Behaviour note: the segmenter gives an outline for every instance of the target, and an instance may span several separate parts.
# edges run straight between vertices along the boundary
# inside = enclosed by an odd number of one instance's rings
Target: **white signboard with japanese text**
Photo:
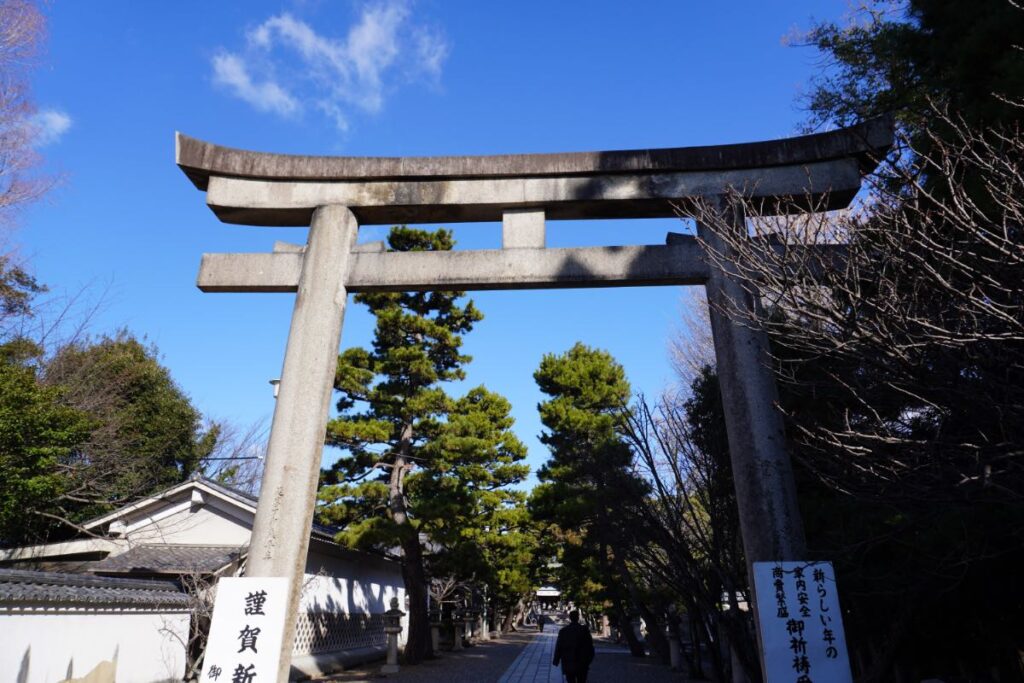
[[[286,578],[237,577],[223,578],[218,581],[209,637],[200,679],[201,683],[272,683],[276,680],[285,619],[288,583]]]
[[[767,679],[767,683],[853,683],[851,675],[833,566],[828,562],[755,562],[754,567],[756,595]]]

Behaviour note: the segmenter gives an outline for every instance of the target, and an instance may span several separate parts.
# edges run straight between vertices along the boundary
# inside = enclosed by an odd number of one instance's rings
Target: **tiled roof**
[[[139,580],[17,570],[0,569],[0,606],[11,607],[33,603],[54,603],[70,605],[114,605],[188,608],[189,596],[179,590],[174,583],[167,581]]]
[[[173,573],[177,574],[194,572],[205,573],[214,572],[239,559],[246,551],[246,546],[182,545],[165,544],[157,545],[143,544],[130,549],[126,552],[103,560],[89,567],[91,571],[101,573]]]

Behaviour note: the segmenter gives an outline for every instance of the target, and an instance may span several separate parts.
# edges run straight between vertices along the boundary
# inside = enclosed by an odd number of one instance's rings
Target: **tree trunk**
[[[687,673],[691,678],[702,680],[706,678],[703,668],[703,663],[701,655],[701,640],[702,636],[701,632],[702,628],[699,624],[703,621],[702,613],[694,602],[690,602],[687,608],[687,618],[688,622],[687,626],[691,649],[691,656],[687,658],[689,669]]]
[[[634,631],[632,622],[620,598],[615,598],[613,602],[619,623],[620,630],[625,637],[629,647],[631,655],[635,657],[644,657],[646,653],[644,646],[638,639]]]
[[[513,606],[508,609],[505,615],[501,627],[502,634],[512,631],[514,627],[514,619],[517,607]]]
[[[399,446],[392,469],[389,484],[389,508],[392,519],[401,529],[400,544],[403,552],[402,571],[409,602],[409,631],[404,652],[404,659],[407,664],[415,664],[433,655],[428,612],[428,585],[418,533],[409,519],[404,490],[404,479],[409,467],[407,458],[411,445],[413,433],[411,424],[406,424],[403,429]]]
[[[410,539],[403,539],[402,546],[403,551],[402,572],[407,594],[409,599],[409,630],[404,651],[404,661],[409,664],[415,664],[433,655],[427,604],[427,582],[419,540],[414,536]]]
[[[648,627],[647,640],[653,654],[655,654],[666,664],[670,662],[669,646],[659,621],[643,600],[633,578],[621,557],[613,551],[614,558],[613,562],[617,572],[630,595],[631,601],[640,612]]]

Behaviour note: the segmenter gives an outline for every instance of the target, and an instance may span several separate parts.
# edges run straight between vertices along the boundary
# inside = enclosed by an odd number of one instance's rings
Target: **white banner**
[[[833,567],[830,562],[756,562],[754,566],[757,606],[768,683],[852,683],[852,679]]]
[[[210,633],[200,679],[201,683],[274,683],[276,679],[285,620],[288,583],[286,578],[237,577],[218,580]]]

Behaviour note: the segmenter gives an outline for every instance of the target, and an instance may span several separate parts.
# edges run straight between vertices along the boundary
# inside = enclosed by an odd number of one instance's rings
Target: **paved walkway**
[[[379,674],[380,663],[329,677],[323,680],[351,683],[386,680],[398,683],[562,683],[561,670],[550,665],[558,630],[555,625],[549,625],[546,632],[505,634],[501,640],[481,643],[457,653],[447,651],[440,657],[415,666],[404,666],[399,673],[386,676]],[[631,657],[627,649],[598,638],[595,642],[596,657],[591,667],[587,683],[681,683],[686,680],[682,674],[669,671],[668,667],[650,657],[638,658]]]
[[[590,668],[588,683],[627,683],[635,681],[645,683],[677,683],[686,680],[682,674],[673,672],[653,658],[633,658],[627,649],[604,640],[595,640],[595,659]],[[551,626],[546,632],[537,634],[495,683],[562,683],[563,679],[560,668],[551,666],[557,634],[556,627]]]
[[[554,630],[537,634],[495,683],[561,683],[562,679],[560,669],[551,666],[557,634]]]

